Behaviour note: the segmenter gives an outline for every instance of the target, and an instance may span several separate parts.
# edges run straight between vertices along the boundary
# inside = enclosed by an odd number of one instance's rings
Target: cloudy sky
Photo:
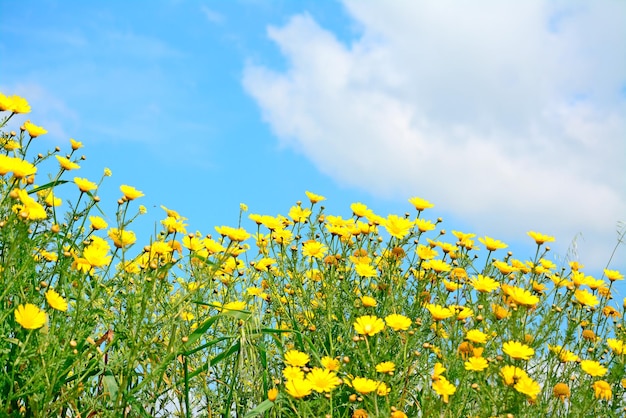
[[[349,217],[349,203],[361,201],[383,216],[412,210],[407,198],[421,196],[436,204],[431,217],[444,217],[444,227],[491,236],[509,243],[520,258],[532,256],[533,242],[524,234],[531,229],[557,236],[553,257],[565,256],[573,241],[580,260],[595,271],[604,267],[616,243],[618,222],[626,219],[626,3],[620,0],[576,1],[328,1],[119,1],[95,2],[42,0],[37,2],[0,2],[0,92],[25,96],[34,108],[30,120],[49,129],[40,146],[67,146],[70,136],[85,143],[82,175],[98,178],[105,165],[115,173],[108,183],[111,202],[117,198],[119,184],[130,183],[146,193],[149,226],[161,217],[159,205],[164,204],[189,217],[190,228],[211,233],[213,225],[237,223],[239,202],[246,202],[253,213],[282,214],[308,190],[327,196],[329,210]],[[626,247],[615,254],[613,267],[626,271]]]

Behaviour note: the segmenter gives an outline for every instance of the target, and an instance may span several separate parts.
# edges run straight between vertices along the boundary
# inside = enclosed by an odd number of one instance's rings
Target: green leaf
[[[28,194],[31,194],[36,193],[40,191],[53,188],[58,185],[64,184],[69,182],[66,180],[57,180],[32,189],[28,191]]]
[[[256,417],[263,414],[266,411],[270,409],[274,406],[274,402],[273,402],[269,400],[265,400],[260,404],[250,411],[244,415],[244,418],[251,418]]]

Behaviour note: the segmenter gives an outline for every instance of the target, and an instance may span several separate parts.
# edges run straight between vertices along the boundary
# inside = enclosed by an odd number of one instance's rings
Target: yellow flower
[[[626,351],[624,341],[619,340],[610,338],[608,339],[607,340],[607,344],[615,354],[620,355],[624,354]]]
[[[45,297],[49,305],[54,309],[61,311],[67,311],[68,307],[67,301],[58,293],[54,289],[50,289],[45,292]]]
[[[390,373],[395,371],[395,365],[393,362],[389,361],[385,361],[385,362],[378,363],[375,368],[377,372],[382,373]]]
[[[483,293],[489,293],[499,288],[500,284],[492,278],[482,275],[478,275],[476,278],[472,279],[471,284],[476,291]]]
[[[426,209],[434,207],[434,204],[433,204],[426,200],[418,197],[413,197],[408,200],[413,206],[414,206],[416,210],[420,212]]]
[[[554,386],[553,391],[553,393],[555,397],[559,399],[564,403],[565,399],[570,397],[570,390],[566,383],[558,383]]]
[[[503,351],[511,357],[515,359],[519,359],[528,360],[534,355],[534,350],[530,347],[517,341],[511,341],[503,343]]]
[[[79,169],[80,167],[79,165],[74,162],[73,162],[67,158],[59,156],[60,155],[55,155],[55,156],[59,163],[62,168],[69,171],[70,170]]]
[[[323,367],[331,371],[335,371],[339,370],[340,366],[340,363],[338,359],[330,357],[331,356],[323,356],[320,361]]]
[[[21,160],[20,158],[10,157],[4,155],[0,155],[0,175],[4,175],[9,172],[13,172],[13,175],[18,178],[22,178],[27,177],[33,175],[37,172],[37,167],[27,161]]]
[[[408,329],[411,325],[412,321],[408,317],[398,314],[389,314],[385,319],[386,324],[395,331],[404,331]]]
[[[215,228],[218,233],[223,236],[227,236],[231,241],[240,242],[247,240],[250,236],[250,234],[242,228],[234,228],[227,226],[216,227]]]
[[[527,234],[532,238],[534,239],[537,245],[541,245],[547,242],[554,242],[555,240],[554,236],[545,235],[541,233],[533,231],[529,231]]]
[[[474,357],[474,356],[467,359],[469,360],[464,363],[465,370],[474,371],[482,371],[488,367],[488,363],[486,359],[482,357]]]
[[[423,245],[419,245],[416,250],[417,253],[419,258],[423,260],[429,260],[433,259],[438,256],[438,252],[434,249],[428,246]]]
[[[101,238],[94,236],[91,243],[84,249],[83,254],[84,259],[86,260],[91,267],[102,267],[108,265],[110,262],[112,257],[108,254],[110,247],[108,243]]]
[[[194,319],[195,317],[192,312],[184,311],[180,313],[180,317],[185,321],[190,321]]]
[[[90,216],[89,219],[91,223],[91,229],[98,230],[104,229],[108,227],[108,225],[106,221],[102,218],[98,216]]]
[[[582,360],[580,363],[582,370],[591,376],[596,377],[604,376],[607,372],[607,368],[601,365],[598,361],[590,360]]]
[[[27,101],[23,98],[15,95],[10,97],[5,96],[4,94],[0,93],[0,111],[11,111],[12,113],[21,114],[29,113],[31,110],[30,106]]]
[[[294,349],[287,351],[284,355],[284,363],[296,367],[302,367],[306,365],[310,360],[310,356],[303,352]]]
[[[604,269],[604,275],[612,282],[618,280],[622,280],[625,278],[624,277],[619,271],[615,270]]]
[[[302,209],[301,206],[292,206],[288,214],[294,221],[295,222],[299,223],[303,223],[308,220],[308,219],[311,214],[312,213],[310,209],[306,208],[307,209]]]
[[[470,341],[476,343],[483,344],[487,342],[488,335],[479,330],[475,329],[467,331],[465,338]]]
[[[309,381],[305,379],[295,378],[296,379],[287,380],[285,384],[285,389],[288,394],[295,398],[302,398],[307,396],[312,393],[313,388],[313,384]]]
[[[452,317],[454,314],[453,310],[449,308],[434,304],[427,304],[426,307],[431,314],[433,318],[433,320],[438,321],[448,318]]]
[[[540,392],[541,388],[537,382],[532,379],[528,377],[521,377],[513,387],[519,392],[526,395],[533,400],[535,400],[537,396]]]
[[[286,366],[288,367],[285,367],[282,373],[286,380],[300,379],[304,379],[304,373],[301,369],[300,367],[290,366]]]
[[[379,382],[379,384],[376,391],[378,396],[386,396],[391,392],[391,388],[387,386],[388,385],[384,382]]]
[[[81,192],[91,192],[89,191],[94,190],[98,187],[97,186],[96,184],[84,178],[82,178],[74,177],[74,182],[77,186]]]
[[[313,390],[320,393],[325,392],[330,392],[338,386],[341,382],[341,381],[334,372],[327,369],[323,369],[315,367],[307,374],[306,379],[311,383]]]
[[[389,234],[394,237],[401,239],[405,237],[410,231],[414,224],[412,221],[406,218],[397,216],[392,214],[388,216],[383,225]]]
[[[539,298],[531,293],[525,289],[520,288],[515,286],[506,286],[505,288],[503,284],[503,289],[506,294],[510,297],[512,301],[519,305],[530,306],[534,306],[539,302]]]
[[[523,378],[527,378],[528,376],[524,370],[514,366],[508,365],[503,367],[500,371],[500,375],[501,375],[506,385],[511,386]]]
[[[574,295],[576,299],[580,304],[588,306],[596,306],[599,302],[598,298],[594,295],[586,290],[583,289],[579,289],[575,291]]]
[[[279,392],[277,388],[272,388],[268,390],[267,397],[270,402],[274,402],[277,399],[278,395]]]
[[[456,387],[451,383],[444,377],[440,375],[439,379],[432,382],[432,388],[437,394],[443,398],[444,403],[448,403],[450,395],[453,395],[456,391]]]
[[[314,240],[309,240],[304,243],[302,250],[304,256],[310,258],[323,259],[327,251],[327,247],[323,244]]]
[[[436,225],[430,221],[422,219],[415,219],[415,224],[420,232],[427,232],[435,229]]]
[[[380,383],[371,379],[361,377],[357,377],[351,380],[351,384],[354,389],[358,392],[362,394],[367,394],[372,392],[376,390]]]
[[[317,203],[326,199],[325,197],[318,195],[308,191],[305,191],[306,196],[307,196],[312,204],[313,204]]]
[[[43,135],[47,133],[47,130],[39,126],[35,125],[30,122],[30,120],[28,120],[23,124],[22,128],[27,131],[32,138],[34,138],[38,136]]]
[[[609,383],[603,380],[595,381],[592,386],[595,392],[595,397],[598,399],[610,400],[612,397],[612,392],[611,387]]]
[[[372,266],[368,264],[362,263],[357,263],[355,266],[355,270],[357,274],[361,277],[377,277],[377,273],[376,269]]]
[[[76,151],[77,150],[83,147],[83,146],[82,142],[77,141],[72,138],[70,138],[70,142],[72,150]]]
[[[423,263],[424,268],[427,269],[431,269],[435,271],[437,273],[441,273],[450,271],[452,268],[449,264],[442,260],[436,259],[438,260],[429,260]]]
[[[14,312],[15,319],[23,328],[32,330],[40,328],[46,323],[47,318],[45,312],[33,304],[28,303],[18,306]]]
[[[508,247],[508,245],[498,240],[486,236],[483,238],[479,238],[479,241],[484,244],[486,248],[490,251],[495,251],[499,249],[503,249]]]
[[[362,296],[360,299],[363,306],[366,307],[373,307],[377,306],[377,301],[373,298],[369,296]]]
[[[390,418],[408,418],[408,416],[403,412],[399,410],[392,411]]]
[[[380,332],[384,329],[385,325],[382,319],[372,315],[365,315],[356,319],[354,326],[355,330],[358,334],[372,336]]]
[[[353,213],[353,215],[359,218],[368,216],[371,214],[371,210],[365,205],[359,202],[355,203],[352,203],[350,207]]]
[[[131,231],[121,230],[117,228],[112,228],[108,231],[108,235],[111,240],[113,240],[114,244],[117,248],[124,248],[130,246],[136,242],[136,237],[135,233]]]
[[[445,373],[446,369],[443,365],[442,363],[438,362],[434,365],[433,373],[431,377],[432,380],[435,381],[441,378],[443,373],[444,371]]]
[[[133,200],[140,197],[145,196],[142,192],[131,186],[125,185],[120,185],[120,190],[124,196],[127,200]]]

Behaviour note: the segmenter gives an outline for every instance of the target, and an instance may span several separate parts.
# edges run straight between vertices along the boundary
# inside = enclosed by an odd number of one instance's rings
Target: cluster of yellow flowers
[[[625,278],[618,270],[605,269],[600,279],[584,273],[582,264],[572,261],[563,269],[545,257],[555,237],[534,231],[527,232],[536,245],[536,258],[524,262],[514,258],[504,241],[454,230],[452,243],[443,241],[445,230],[436,231],[442,219],[428,220],[423,215],[435,205],[419,197],[408,199],[417,214],[379,216],[362,203],[351,204],[351,217],[328,215],[320,204],[325,197],[306,191],[310,205],[299,202],[290,208],[287,216],[248,215],[253,227],[216,226],[216,236],[187,232],[186,218],[164,206],[163,232],[133,256],[129,251],[138,240],[126,221],[111,228],[103,217],[85,215],[85,237],[70,246],[65,224],[57,224],[55,211],[63,202],[53,194],[56,180],[41,188],[34,184],[41,156],[31,164],[17,151],[46,130],[27,121],[20,130],[1,137],[0,177],[10,209],[0,227],[13,215],[19,224],[65,236],[55,247],[42,245],[32,257],[40,265],[57,265],[67,259],[69,271],[97,281],[108,274],[124,277],[122,294],[139,290],[138,284],[170,280],[168,305],[176,306],[176,327],[192,335],[218,317],[237,320],[213,331],[216,342],[232,339],[233,329],[241,330],[241,342],[256,339],[262,349],[265,402],[287,417],[305,407],[313,415],[336,409],[341,416],[427,416],[430,408],[444,408],[453,413],[495,415],[534,407],[537,414],[571,401],[599,402],[605,412],[624,407],[626,387],[623,371],[626,362],[625,299],[622,308],[611,306],[614,282]],[[42,329],[48,321],[43,299],[51,309],[74,315],[73,302],[62,290],[43,281],[40,285],[41,307],[34,300],[17,298],[11,315],[24,330]],[[84,145],[71,138],[68,156],[55,155],[61,174],[81,168],[74,153]],[[80,198],[97,204],[100,184],[84,178],[73,177]],[[31,111],[26,99],[0,94],[0,110],[17,114]],[[126,207],[144,194],[132,186],[121,185],[118,205]],[[482,245],[486,251],[484,268],[476,268]],[[208,353],[200,362],[211,364]],[[495,407],[493,395],[502,398]]]

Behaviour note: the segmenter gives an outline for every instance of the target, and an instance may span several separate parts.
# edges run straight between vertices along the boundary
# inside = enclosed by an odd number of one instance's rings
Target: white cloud
[[[319,26],[309,14],[293,16],[284,27],[269,27],[268,36],[277,44],[289,65],[284,73],[251,64],[246,67],[242,81],[283,145],[296,149],[312,160],[320,170],[342,183],[361,188],[379,196],[398,197],[423,196],[436,203],[439,208],[464,217],[479,230],[505,239],[519,236],[529,229],[555,234],[565,242],[581,231],[587,244],[580,242],[583,256],[599,257],[589,265],[602,266],[615,242],[615,223],[626,218],[626,93],[626,57],[626,3],[611,0],[592,2],[500,1],[466,2],[387,2],[347,0],[346,9],[362,30],[350,44],[341,43],[333,33]]]

